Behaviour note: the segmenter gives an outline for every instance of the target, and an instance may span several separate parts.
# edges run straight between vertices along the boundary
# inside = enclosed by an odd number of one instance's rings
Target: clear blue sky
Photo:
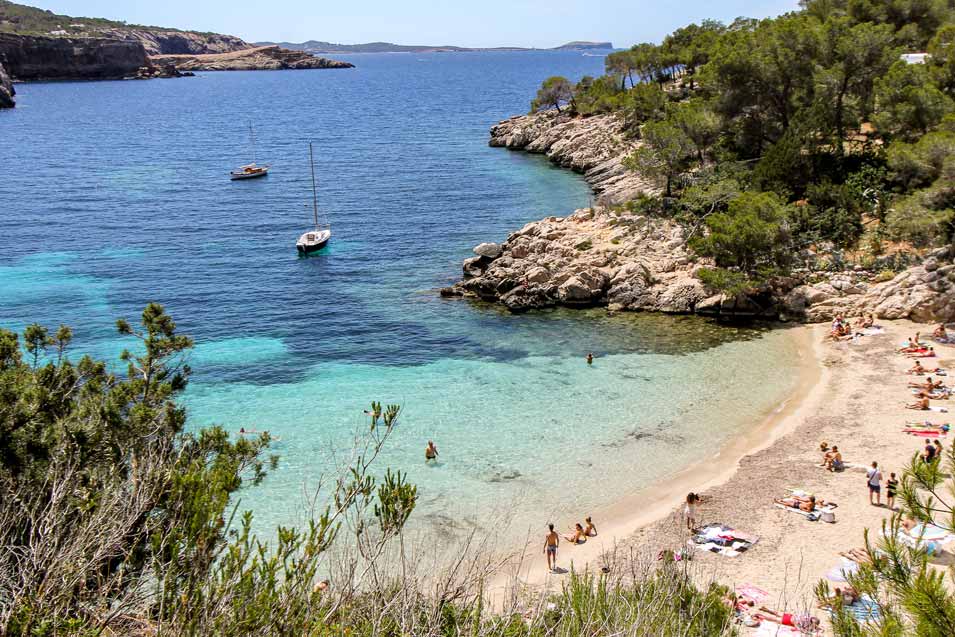
[[[686,0],[679,2],[652,0],[256,0],[16,0],[59,13],[124,20],[128,22],[233,34],[250,41],[300,41],[311,39],[341,43],[386,41],[403,44],[454,45],[479,47],[508,45],[550,47],[572,40],[610,40],[619,48],[641,41],[657,41],[675,28],[707,17],[729,21],[738,16],[765,17],[796,9],[798,0]]]

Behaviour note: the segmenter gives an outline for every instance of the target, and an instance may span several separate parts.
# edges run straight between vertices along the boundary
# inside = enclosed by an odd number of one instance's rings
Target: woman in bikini
[[[584,535],[588,537],[594,537],[598,534],[595,526],[590,516],[585,518]]]
[[[760,613],[756,616],[760,619],[795,628],[801,632],[812,633],[818,631],[820,627],[820,620],[807,614],[798,614],[784,613],[766,608],[767,607],[760,607]]]
[[[566,540],[574,544],[582,544],[586,542],[586,536],[583,528],[581,524],[577,523],[575,526],[573,534],[564,536]]]

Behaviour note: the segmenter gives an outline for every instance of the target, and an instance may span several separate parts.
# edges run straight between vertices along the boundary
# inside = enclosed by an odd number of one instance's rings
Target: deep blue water
[[[528,221],[587,205],[590,192],[583,180],[536,157],[487,147],[488,127],[504,117],[524,112],[541,79],[559,73],[572,79],[601,72],[604,59],[572,53],[500,53],[352,56],[353,70],[208,73],[194,79],[19,85],[17,109],[0,113],[0,155],[5,159],[0,188],[0,326],[17,329],[33,321],[74,326],[77,350],[114,360],[124,344],[115,338],[115,318],[135,319],[148,301],[161,301],[198,345],[191,361],[196,373],[186,399],[192,423],[267,428],[281,436],[282,469],[245,500],[265,521],[287,521],[299,507],[302,484],[329,467],[322,454],[345,449],[368,401],[401,402],[406,422],[387,460],[420,483],[426,515],[443,515],[458,502],[490,507],[546,484],[551,493],[534,497],[543,510],[598,505],[682,468],[776,404],[790,387],[792,347],[778,335],[716,329],[699,319],[555,312],[513,316],[493,307],[439,298],[435,290],[454,281],[474,244],[503,238]],[[334,237],[328,250],[307,260],[296,256],[294,241],[311,223],[308,141],[315,143],[320,205],[333,224]],[[265,179],[230,183],[227,171],[249,159],[247,126],[255,122],[258,161],[273,163],[273,173]],[[437,439],[446,463],[435,471],[420,468],[421,447],[429,436]],[[593,369],[580,363],[588,350],[602,355]],[[595,457],[605,463],[600,482],[592,479]]]

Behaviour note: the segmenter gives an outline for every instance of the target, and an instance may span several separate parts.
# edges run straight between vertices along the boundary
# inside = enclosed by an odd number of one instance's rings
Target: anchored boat
[[[296,244],[297,251],[301,256],[306,256],[322,249],[327,245],[331,237],[331,230],[330,225],[326,219],[324,224],[319,224],[317,200],[317,188],[315,174],[312,143],[309,143],[309,149],[313,197],[313,213],[315,228],[304,233],[300,236]]]

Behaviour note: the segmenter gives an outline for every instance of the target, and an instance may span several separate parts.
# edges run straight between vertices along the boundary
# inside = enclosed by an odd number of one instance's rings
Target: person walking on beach
[[[894,472],[891,472],[888,480],[886,480],[887,496],[886,506],[891,510],[894,510],[895,498],[898,486],[898,481]]]
[[[426,462],[436,461],[438,455],[438,451],[433,441],[429,440],[425,452],[425,456]]]
[[[545,538],[544,551],[547,559],[548,569],[552,572],[556,570],[556,562],[557,552],[560,540],[559,534],[554,530],[554,526],[552,523],[548,525],[549,531]]]
[[[882,476],[881,472],[878,468],[878,463],[873,460],[871,467],[867,472],[867,481],[869,492],[869,497],[870,505],[881,506],[881,488]],[[873,503],[873,495],[875,499]]]

